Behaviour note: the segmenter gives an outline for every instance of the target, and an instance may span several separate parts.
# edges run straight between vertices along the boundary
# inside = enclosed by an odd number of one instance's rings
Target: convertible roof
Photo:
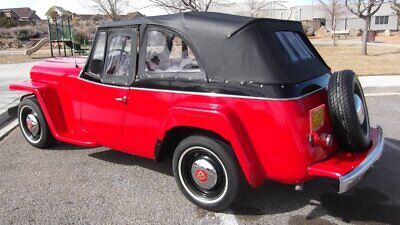
[[[209,30],[210,27],[214,27],[223,28],[223,31],[228,31],[227,35],[234,32],[242,27],[252,21],[259,20],[254,18],[249,17],[237,16],[228,14],[208,12],[186,12],[182,13],[157,16],[143,17],[137,17],[130,20],[122,20],[114,22],[107,23],[100,26],[101,28],[106,27],[118,27],[130,25],[145,24],[160,25],[170,27],[181,28],[178,30],[182,31],[192,29],[198,29]]]
[[[146,17],[138,17],[128,20],[122,20],[101,25],[99,28],[108,28],[129,26],[136,25],[156,25],[166,27],[175,31],[188,41],[189,46],[196,52],[202,66],[210,81],[233,82],[249,82],[265,84],[291,84],[310,79],[323,74],[329,72],[329,69],[309,41],[304,35],[304,40],[317,57],[317,61],[309,60],[298,65],[288,65],[287,57],[282,51],[282,47],[277,43],[274,31],[293,31],[304,34],[301,23],[295,21],[281,20],[262,18],[254,18],[220,13],[204,12],[186,12],[184,13]]]

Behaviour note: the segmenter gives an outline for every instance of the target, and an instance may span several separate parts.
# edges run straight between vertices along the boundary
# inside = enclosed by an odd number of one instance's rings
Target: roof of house
[[[74,13],[73,15],[78,17],[82,19],[83,20],[88,20],[101,19],[105,19],[109,17],[107,15],[97,14],[80,14]],[[131,12],[125,15],[120,15],[120,19],[123,20],[132,19],[134,18],[144,16],[139,12]]]
[[[14,8],[0,9],[0,11],[12,11],[21,18],[29,18],[35,14],[36,12],[28,7],[24,7],[20,8]],[[38,18],[39,18],[36,14],[35,16]]]
[[[73,13],[74,16],[78,17],[83,20],[92,20],[98,18],[102,19],[107,17],[105,15],[97,14],[81,14]]]
[[[127,19],[132,19],[138,17],[143,17],[144,15],[139,12],[135,11],[137,12],[132,12],[128,13],[125,15],[120,15],[120,19],[124,20]]]

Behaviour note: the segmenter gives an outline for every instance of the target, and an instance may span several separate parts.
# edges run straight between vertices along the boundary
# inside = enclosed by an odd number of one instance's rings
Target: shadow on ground
[[[129,154],[117,151],[111,150],[107,150],[103,151],[90,154],[88,155],[91,157],[101,160],[116,164],[123,165],[134,166],[134,165],[138,166],[158,172],[169,176],[173,176],[172,168],[171,165],[171,161],[170,159],[162,161],[163,162],[156,163],[152,160],[147,159]]]
[[[377,56],[390,55],[399,54],[400,52],[400,50],[396,50],[387,52],[379,53],[372,53],[368,56]]]
[[[368,173],[361,183],[356,187],[348,192],[340,195],[336,193],[336,182],[328,179],[316,179],[305,183],[303,191],[295,191],[293,186],[268,182],[260,188],[248,190],[239,203],[234,206],[231,210],[241,222],[256,222],[266,215],[271,215],[291,212],[309,206],[314,207],[308,215],[293,215],[289,220],[289,224],[331,224],[333,223],[323,218],[326,215],[333,216],[347,223],[371,223],[400,224],[400,209],[399,202],[400,191],[398,187],[400,187],[400,172],[399,168],[400,156],[400,148],[398,149],[385,145],[385,149],[382,157],[373,170]],[[166,175],[173,176],[171,166],[171,160],[166,160],[160,163],[156,163],[153,161],[124,153],[111,150],[100,151],[89,155],[94,158],[116,164],[138,166],[146,168]],[[400,146],[400,141],[392,139],[386,139],[395,145]],[[200,212],[205,210],[198,209]]]

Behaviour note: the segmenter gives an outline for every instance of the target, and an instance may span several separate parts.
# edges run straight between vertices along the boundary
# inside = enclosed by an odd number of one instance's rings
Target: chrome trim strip
[[[361,181],[361,180],[365,174],[370,168],[381,156],[383,151],[384,143],[383,131],[381,127],[379,125],[377,126],[378,132],[378,139],[377,143],[375,147],[369,155],[364,159],[362,163],[357,166],[357,167],[347,174],[339,178],[339,189],[338,193],[343,193],[349,190]]]
[[[156,89],[150,88],[130,87],[126,87],[109,85],[91,81],[80,77],[77,78],[83,81],[103,86],[114,88],[124,89],[135,90],[149,91],[158,92],[163,92],[181,94],[197,95],[201,96],[218,97],[240,98],[245,99],[261,100],[282,101],[289,101],[301,99],[327,88],[323,87],[322,87],[304,95],[296,97],[290,98],[273,98],[261,97],[245,96],[235,95],[223,94],[208,92],[196,92],[184,91],[172,90]]]
[[[263,100],[281,101],[285,101],[296,100],[301,99],[318,92],[326,88],[323,87],[311,92],[301,96],[290,98],[275,98],[259,97],[247,96],[233,95],[216,93],[208,92],[193,92],[187,91],[167,90],[161,89],[143,88],[133,87],[130,89],[137,90],[151,91],[158,92],[165,92],[183,94],[198,95],[202,96],[219,97],[240,98],[244,99]]]
[[[113,88],[124,89],[129,90],[130,88],[128,87],[116,86],[105,84],[100,83],[91,81],[83,78],[82,79],[79,75],[78,79],[89,83],[96,84],[96,85],[108,87]]]

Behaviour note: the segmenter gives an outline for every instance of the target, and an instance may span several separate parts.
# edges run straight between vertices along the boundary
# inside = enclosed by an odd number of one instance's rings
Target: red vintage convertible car
[[[384,141],[381,127],[370,128],[367,108],[362,88],[355,74],[349,70],[333,73],[306,37],[299,22],[244,17],[215,13],[192,13],[136,18],[131,20],[108,23],[99,27],[89,58],[63,58],[49,59],[34,66],[31,71],[31,80],[10,85],[10,89],[30,92],[21,99],[18,112],[20,128],[27,141],[38,148],[46,148],[57,141],[92,147],[102,146],[155,160],[172,157],[173,170],[178,186],[187,198],[200,207],[211,210],[222,210],[230,206],[240,194],[244,185],[259,186],[266,180],[299,185],[315,177],[327,177],[337,180],[340,193],[347,191],[359,182],[366,172],[381,155]]]

